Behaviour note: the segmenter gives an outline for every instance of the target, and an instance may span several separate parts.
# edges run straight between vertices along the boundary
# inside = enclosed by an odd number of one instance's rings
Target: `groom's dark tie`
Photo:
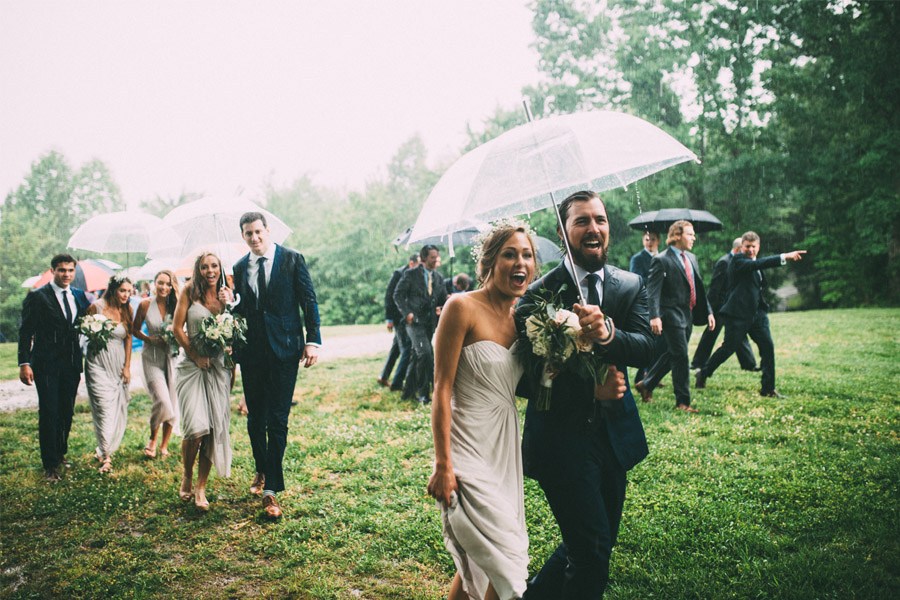
[[[258,307],[260,308],[264,306],[265,297],[267,292],[266,283],[265,263],[267,259],[264,257],[260,257],[257,261],[257,299]]]
[[[62,297],[66,319],[71,324],[73,321],[73,315],[68,299],[67,294],[67,290],[62,290]]]
[[[588,286],[588,294],[587,303],[593,305],[600,306],[600,298],[597,284],[600,282],[600,276],[595,273],[591,273],[586,277]]]

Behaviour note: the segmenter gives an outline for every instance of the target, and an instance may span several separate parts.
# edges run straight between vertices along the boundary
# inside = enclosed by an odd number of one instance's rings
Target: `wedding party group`
[[[122,443],[127,422],[133,335],[144,342],[141,358],[147,390],[152,400],[149,442],[142,452],[149,458],[168,455],[171,435],[180,433],[183,474],[178,497],[204,511],[210,510],[205,491],[211,470],[224,477],[230,476],[232,453],[229,401],[236,363],[240,364],[249,436],[256,472],[248,492],[262,497],[264,515],[275,520],[283,515],[275,494],[285,489],[283,459],[287,442],[288,419],[300,364],[307,368],[316,364],[321,342],[319,313],[314,286],[302,254],[271,242],[265,215],[258,212],[247,212],[240,217],[241,234],[250,251],[234,265],[231,284],[218,255],[205,251],[195,258],[191,279],[181,286],[173,272],[165,269],[154,275],[152,295],[141,302],[133,316],[129,304],[134,284],[125,276],[112,275],[102,297],[91,303],[83,290],[73,287],[77,260],[66,253],[51,258],[52,281],[25,296],[18,345],[19,380],[35,386],[38,394],[38,427],[41,459],[47,481],[58,482],[71,463],[66,458],[78,385],[84,372],[97,446],[95,452],[101,474],[112,470],[114,454]],[[183,349],[184,360],[175,360]]]

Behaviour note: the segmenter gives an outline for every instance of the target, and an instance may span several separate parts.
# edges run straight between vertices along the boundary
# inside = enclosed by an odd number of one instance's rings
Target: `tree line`
[[[611,219],[611,263],[623,266],[640,246],[639,236],[626,225],[640,211],[682,206],[709,210],[724,223],[724,231],[704,234],[695,247],[707,274],[734,237],[751,228],[763,237],[763,254],[800,247],[810,250],[809,259],[775,275],[793,277],[801,293],[799,308],[897,304],[900,299],[900,126],[896,103],[900,74],[889,58],[900,55],[897,3],[839,1],[823,2],[704,0],[608,0],[601,4],[580,0],[536,0],[532,5],[535,44],[542,81],[524,90],[537,117],[595,108],[625,111],[657,124],[699,155],[702,165],[680,165],[624,189],[603,193]],[[325,324],[375,323],[383,317],[383,290],[391,274],[415,248],[394,248],[389,242],[414,222],[420,207],[447,165],[430,165],[424,142],[416,135],[399,146],[382,177],[370,180],[361,191],[325,188],[302,174],[289,186],[268,185],[258,201],[294,229],[286,244],[303,252],[311,266]],[[124,209],[125,204],[109,169],[98,159],[74,169],[59,152],[50,152],[36,159],[20,186],[6,195],[0,218],[0,333],[15,339],[25,279],[44,270],[78,225],[94,214]],[[467,151],[526,120],[520,107],[501,107],[483,123],[467,124]],[[146,199],[141,208],[159,215],[201,194],[184,193],[177,197]],[[555,218],[549,210],[531,215],[531,224],[541,236],[555,237]],[[453,272],[474,272],[472,257],[462,248],[454,259]],[[445,248],[443,272],[449,271],[449,259]]]

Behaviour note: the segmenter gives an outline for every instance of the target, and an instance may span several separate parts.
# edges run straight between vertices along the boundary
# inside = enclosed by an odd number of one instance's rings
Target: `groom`
[[[76,260],[68,254],[58,254],[51,259],[52,281],[27,295],[23,303],[18,349],[19,377],[23,384],[36,386],[39,403],[39,438],[41,457],[47,481],[53,483],[60,480],[60,467],[66,465],[65,457],[74,411],[75,399],[83,368],[83,358],[75,325],[80,317],[85,316],[89,303],[84,292],[71,286],[76,273]]]
[[[238,351],[235,358],[240,364],[246,404],[248,409],[247,426],[256,468],[256,475],[250,487],[250,492],[261,496],[266,516],[275,520],[283,514],[274,494],[285,489],[282,463],[287,441],[288,419],[300,362],[307,368],[315,365],[321,343],[319,314],[314,288],[303,256],[294,251],[272,243],[265,216],[257,211],[243,214],[240,220],[242,236],[251,251],[234,265],[235,292],[241,296],[234,310],[248,320],[247,346]],[[306,332],[305,341],[300,314],[302,309]]]
[[[648,449],[641,421],[630,388],[619,401],[595,401],[593,381],[565,372],[554,378],[550,410],[538,411],[533,390],[524,390],[529,398],[522,442],[524,473],[539,482],[561,531],[562,543],[530,583],[525,599],[595,599],[602,596],[608,581],[610,555],[618,533],[625,496],[626,472],[646,456]],[[606,264],[610,229],[604,204],[595,192],[581,191],[566,198],[559,206],[575,265],[569,264],[569,258],[531,286],[517,308],[517,327],[524,333],[524,321],[532,311],[536,293],[546,290],[558,293],[565,308],[574,306],[582,328],[594,342],[595,350],[622,373],[627,367],[649,364],[655,344],[650,330],[647,293],[639,276]],[[576,286],[580,286],[588,304],[579,306]]]

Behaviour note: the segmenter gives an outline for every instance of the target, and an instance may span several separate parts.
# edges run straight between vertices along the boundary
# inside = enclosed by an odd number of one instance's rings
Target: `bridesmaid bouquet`
[[[117,323],[109,319],[101,313],[90,315],[86,315],[81,318],[78,323],[78,332],[87,339],[89,351],[95,354],[106,349],[108,341],[117,325]]]
[[[540,373],[538,396],[536,400],[536,408],[542,412],[550,409],[553,378],[562,371],[569,371],[585,379],[592,379],[595,385],[602,385],[605,380],[608,366],[594,351],[594,343],[582,333],[578,316],[570,310],[561,308],[558,295],[545,290],[543,295],[538,294],[532,311],[525,321],[525,334],[519,338],[523,343],[516,345],[520,356],[531,374]]]
[[[232,348],[246,344],[246,335],[247,327],[245,319],[235,315],[228,309],[217,315],[211,315],[202,321],[199,328],[199,335],[200,341],[209,356],[219,350],[224,351],[225,363],[228,368],[232,368],[234,363],[231,353]]]
[[[171,356],[174,357],[178,355],[180,351],[180,347],[174,333],[174,327],[172,315],[167,315],[163,323],[163,326],[161,332],[161,336],[165,342]]]

